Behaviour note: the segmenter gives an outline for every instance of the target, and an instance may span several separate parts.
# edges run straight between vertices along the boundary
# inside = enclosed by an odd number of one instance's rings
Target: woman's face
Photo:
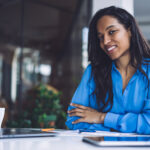
[[[121,58],[121,57],[126,55],[130,55],[129,49],[130,47],[130,40],[131,34],[130,30],[125,29],[125,27],[121,24],[118,21],[115,17],[109,16],[104,16],[98,20],[97,27],[97,34],[100,41],[100,46],[105,53],[113,60],[115,60]]]

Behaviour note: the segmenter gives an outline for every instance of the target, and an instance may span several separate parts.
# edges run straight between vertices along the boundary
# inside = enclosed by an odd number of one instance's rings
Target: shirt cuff
[[[115,113],[108,112],[105,117],[104,122],[104,126],[115,129],[117,129],[117,123],[120,115],[118,114],[113,114]]]

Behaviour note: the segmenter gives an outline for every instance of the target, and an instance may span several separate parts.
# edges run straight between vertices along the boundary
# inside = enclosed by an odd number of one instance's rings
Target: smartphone
[[[89,137],[83,137],[83,142],[86,142],[96,146],[105,147],[150,147],[150,136],[134,137],[136,136],[125,137],[121,136],[115,137],[117,136],[93,136]]]

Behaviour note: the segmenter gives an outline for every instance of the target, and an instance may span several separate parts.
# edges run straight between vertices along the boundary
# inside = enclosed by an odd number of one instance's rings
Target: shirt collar
[[[149,64],[150,66],[150,59],[148,58],[144,58],[142,61],[141,67],[145,73],[146,71],[147,73],[147,68]]]
[[[138,68],[130,80],[130,83],[135,80],[140,71],[139,70]],[[112,73],[113,75],[114,71],[120,74],[121,75],[119,71],[118,71],[114,62],[113,60],[112,65]],[[142,67],[144,67],[143,65]]]
[[[144,70],[145,73],[147,69],[147,65],[148,63],[150,64],[150,62],[148,62],[145,61],[145,60],[146,59],[142,60],[141,68]],[[112,69],[116,71],[119,71],[117,69],[114,61],[112,61]],[[139,69],[137,69],[137,72],[139,72]],[[150,59],[148,60],[150,61]],[[146,63],[147,63],[147,64],[146,64]]]
[[[118,71],[114,62],[113,60],[112,62],[112,69],[118,72]]]

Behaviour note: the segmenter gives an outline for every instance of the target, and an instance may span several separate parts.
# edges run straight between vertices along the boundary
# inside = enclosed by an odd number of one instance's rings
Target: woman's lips
[[[110,46],[106,48],[107,52],[110,53],[111,53],[115,50],[116,46]]]

